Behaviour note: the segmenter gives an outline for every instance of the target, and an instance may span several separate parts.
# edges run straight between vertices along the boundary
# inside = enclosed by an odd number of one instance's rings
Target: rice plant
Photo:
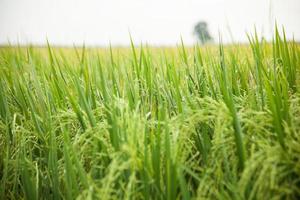
[[[90,49],[86,47],[69,49],[51,47],[49,42],[47,48],[25,47],[4,47],[0,49],[0,199],[184,199],[300,199],[300,81],[299,77],[300,63],[300,52],[298,43],[286,39],[284,30],[280,31],[276,28],[273,41],[269,42],[259,38],[256,33],[248,35],[249,45],[201,46],[187,47],[183,42],[176,48],[156,48],[145,45],[135,46],[132,38],[130,48],[118,48]]]

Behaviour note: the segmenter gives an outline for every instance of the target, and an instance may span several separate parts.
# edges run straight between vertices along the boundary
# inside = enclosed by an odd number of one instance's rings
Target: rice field
[[[249,36],[249,45],[184,46],[184,41],[175,48],[156,48],[145,45],[134,46],[132,41],[131,48],[112,48],[92,49],[83,47],[67,49],[50,47],[49,43],[47,48],[27,47],[6,47],[0,49],[0,199],[164,199],[168,200],[181,199],[254,199],[300,199],[300,45],[293,41],[287,41],[284,31],[275,30],[273,42],[267,42],[254,34]]]

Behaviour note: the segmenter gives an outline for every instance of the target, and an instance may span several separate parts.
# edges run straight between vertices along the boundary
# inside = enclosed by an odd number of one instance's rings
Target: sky
[[[272,38],[273,29],[276,20],[278,25],[283,25],[288,37],[300,41],[300,0],[0,0],[0,44],[22,44],[45,45],[47,40],[53,45],[69,46],[85,44],[89,46],[106,46],[110,44],[115,45],[128,45],[130,41],[130,33],[135,43],[147,43],[151,45],[175,45],[179,42],[181,36],[186,44],[192,44],[196,42],[196,38],[193,34],[193,28],[198,21],[206,21],[211,34],[217,42],[219,33],[221,33],[224,43],[247,41],[246,33],[253,33],[254,25],[258,33],[268,39]]]

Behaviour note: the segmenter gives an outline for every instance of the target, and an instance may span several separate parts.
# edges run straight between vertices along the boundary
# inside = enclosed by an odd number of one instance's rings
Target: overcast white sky
[[[58,45],[64,45],[81,44],[84,42],[88,45],[106,45],[110,42],[114,45],[127,45],[129,42],[129,30],[135,42],[146,42],[153,45],[174,45],[179,41],[181,35],[186,44],[191,44],[196,41],[193,32],[193,28],[196,22],[200,20],[205,20],[209,25],[209,29],[212,35],[216,38],[218,37],[218,30],[222,33],[224,42],[231,42],[227,26],[229,26],[235,41],[246,42],[246,37],[245,32],[253,30],[254,25],[256,25],[258,32],[271,39],[272,27],[276,18],[278,25],[284,25],[288,36],[290,38],[294,35],[295,39],[300,40],[300,0],[0,0],[0,44],[6,44],[8,40],[12,43],[31,44],[45,44],[47,37],[51,44]]]

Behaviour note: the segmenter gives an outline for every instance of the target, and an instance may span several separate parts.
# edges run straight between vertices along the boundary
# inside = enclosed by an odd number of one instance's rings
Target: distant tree
[[[194,33],[200,41],[203,45],[204,44],[213,40],[213,39],[210,34],[208,30],[208,26],[206,22],[205,21],[201,21],[197,23],[194,28]]]

